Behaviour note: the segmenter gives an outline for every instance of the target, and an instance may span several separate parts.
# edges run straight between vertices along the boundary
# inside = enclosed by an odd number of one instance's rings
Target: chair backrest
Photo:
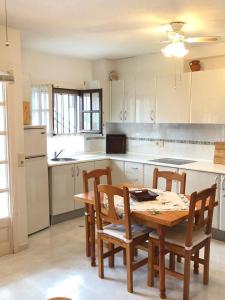
[[[98,185],[99,183],[100,185],[100,179],[102,176],[106,176],[107,178],[107,184],[112,185],[111,173],[111,169],[112,168],[108,167],[105,169],[96,169],[89,172],[85,171],[83,171],[83,191],[85,192],[89,192],[89,181],[92,180]],[[93,188],[94,190],[94,187]]]
[[[153,178],[153,188],[157,189],[158,187],[158,179],[160,178],[164,178],[166,181],[166,191],[171,191],[172,189],[172,184],[174,181],[179,182],[180,182],[180,194],[185,194],[186,182],[186,173],[178,174],[180,173],[169,171],[159,171],[158,168],[156,168],[154,169]]]
[[[127,187],[119,188],[115,186],[109,185],[101,185],[103,184],[97,185],[95,182],[95,205],[97,221],[97,229],[102,231],[103,222],[120,225],[124,225],[126,229],[125,236],[126,239],[131,240],[132,238],[131,228],[130,209],[129,191]],[[124,206],[123,216],[119,216],[116,210],[115,203],[115,196],[119,196],[123,202]],[[105,195],[107,196],[108,202],[107,208],[102,202]]]
[[[196,231],[201,230],[205,232],[205,234],[209,235],[211,234],[213,213],[215,202],[216,188],[217,188],[216,184],[215,184],[211,186],[211,187],[201,191],[199,193],[195,192],[191,194],[190,199],[189,215],[188,219],[186,239],[185,246],[188,247],[192,246],[192,244],[193,232]]]

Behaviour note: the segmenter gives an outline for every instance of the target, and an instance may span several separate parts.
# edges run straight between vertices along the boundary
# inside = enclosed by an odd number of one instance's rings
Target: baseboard
[[[84,215],[84,208],[83,208],[69,212],[58,215],[52,216],[50,218],[51,225],[57,224],[65,221],[70,220],[75,218],[80,217]]]
[[[213,228],[212,231],[212,235],[213,239],[214,239],[225,242],[225,231],[224,231],[217,229]]]

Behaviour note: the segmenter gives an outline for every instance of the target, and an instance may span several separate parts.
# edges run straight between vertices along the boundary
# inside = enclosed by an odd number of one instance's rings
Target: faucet
[[[56,159],[64,150],[65,152],[65,149],[61,149],[57,154],[56,150],[54,153],[54,159]]]

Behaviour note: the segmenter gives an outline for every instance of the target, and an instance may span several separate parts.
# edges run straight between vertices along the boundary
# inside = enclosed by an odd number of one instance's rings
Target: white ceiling
[[[103,58],[119,58],[132,56],[146,53],[159,51],[162,46],[159,41],[168,37],[165,33],[165,24],[171,21],[184,21],[187,23],[184,28],[185,32],[190,36],[201,35],[206,36],[208,35],[225,36],[225,0],[125,0],[8,0],[8,11],[9,25],[16,28],[21,29],[23,46],[29,48],[51,53],[94,59]],[[4,1],[0,0],[0,23],[3,23],[3,15]]]

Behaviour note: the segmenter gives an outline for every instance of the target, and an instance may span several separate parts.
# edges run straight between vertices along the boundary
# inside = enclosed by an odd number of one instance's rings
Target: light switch
[[[18,167],[24,167],[25,163],[25,154],[23,153],[18,153],[17,155]]]

